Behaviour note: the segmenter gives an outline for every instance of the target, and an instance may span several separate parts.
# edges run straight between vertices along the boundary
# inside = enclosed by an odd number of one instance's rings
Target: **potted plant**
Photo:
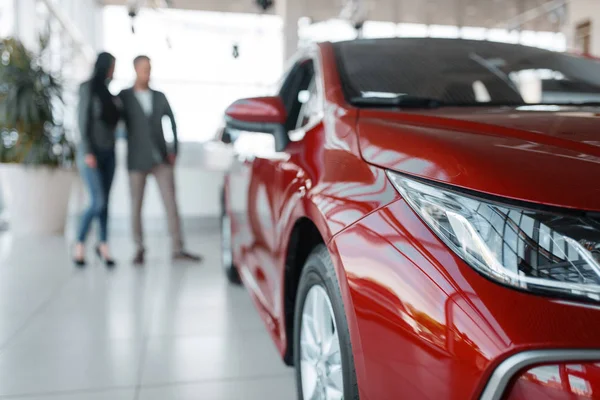
[[[61,97],[62,88],[60,83],[43,65],[43,55],[48,43],[47,39],[40,40],[41,50],[38,54],[31,53],[16,39],[8,38],[0,41],[0,182],[4,199],[3,206],[7,208],[9,228],[13,233],[28,234],[63,234],[68,214],[71,187],[75,177],[73,165],[73,148],[67,139],[65,129],[57,117],[63,104]]]

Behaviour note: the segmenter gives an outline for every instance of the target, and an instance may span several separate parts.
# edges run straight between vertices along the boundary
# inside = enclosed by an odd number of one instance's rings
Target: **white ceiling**
[[[556,9],[555,5],[568,2],[557,0],[364,0],[367,8],[370,20],[413,23],[486,27],[506,27],[507,22],[513,21],[520,16],[525,16],[521,29],[544,31],[558,31],[560,27],[560,18],[556,18],[556,12],[548,13],[549,8]],[[175,7],[181,9],[244,13],[256,13],[260,11],[253,0],[171,0]],[[343,6],[344,0],[286,0],[292,1],[303,10],[302,14],[311,18],[315,21],[319,21],[337,17]],[[128,0],[100,0],[105,4],[125,4]]]
[[[254,13],[259,11],[259,7],[255,6],[253,0],[170,0],[174,7],[180,9],[224,12],[247,13]],[[123,5],[129,2],[126,0],[100,0],[100,3],[107,5]],[[141,3],[146,3],[142,0]]]

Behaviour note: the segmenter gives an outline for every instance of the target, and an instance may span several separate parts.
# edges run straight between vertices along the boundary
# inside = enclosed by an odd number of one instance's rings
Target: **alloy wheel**
[[[300,360],[302,391],[305,400],[343,400],[343,376],[339,337],[331,302],[327,293],[321,285],[314,285],[308,292],[303,307],[300,331]]]

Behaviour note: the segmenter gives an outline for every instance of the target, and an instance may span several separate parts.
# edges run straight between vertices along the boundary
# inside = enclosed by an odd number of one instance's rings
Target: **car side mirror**
[[[285,128],[285,124],[287,119],[287,113],[281,97],[272,96],[274,97],[261,97],[244,99],[236,101],[227,108],[225,112],[225,116],[227,127],[233,129],[250,132],[271,133],[275,139],[275,151],[282,151],[286,148],[290,141]]]

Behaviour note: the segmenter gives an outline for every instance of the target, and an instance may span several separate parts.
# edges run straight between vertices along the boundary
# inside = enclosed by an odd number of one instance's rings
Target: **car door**
[[[265,183],[264,187],[250,193],[250,204],[254,203],[254,210],[255,225],[261,227],[255,231],[256,245],[252,252],[256,265],[255,271],[258,285],[270,315],[276,320],[280,318],[282,312],[281,308],[280,295],[282,291],[282,272],[281,257],[285,247],[282,243],[280,218],[282,202],[289,182],[288,178],[290,163],[290,146],[281,152],[273,152],[262,158],[255,164],[253,174],[264,176],[260,181]],[[288,84],[283,86],[280,95],[287,110],[286,132],[293,135],[301,128],[306,125],[310,106],[310,90],[314,74],[313,62],[309,59],[299,61],[288,78]]]
[[[273,318],[279,313],[275,299],[280,290],[280,276],[277,269],[276,259],[279,243],[276,230],[281,192],[279,174],[281,162],[290,157],[285,151],[276,152],[274,136],[267,133],[249,133],[241,132],[234,143],[235,162],[229,174],[229,201],[233,227],[233,245],[238,256],[240,271],[263,308]],[[286,130],[290,131],[295,129],[302,104],[298,100],[299,91],[306,90],[310,82],[312,71],[309,64],[299,62],[294,65],[282,84],[279,94],[283,101],[288,115]]]
[[[245,206],[244,212],[240,219],[244,222],[242,248],[243,260],[247,275],[245,277],[264,309],[271,315],[270,305],[271,301],[269,293],[266,289],[272,266],[270,260],[270,255],[273,251],[275,244],[273,240],[274,227],[273,202],[275,198],[275,181],[276,169],[274,162],[276,157],[274,137],[270,134],[264,133],[254,133],[247,137],[252,140],[245,146],[252,149],[249,155],[245,158],[245,172],[243,176],[244,182],[238,186],[242,188],[236,201],[240,202],[240,207]]]
[[[295,127],[287,134],[290,138],[291,144],[288,148],[288,161],[284,164],[280,164],[278,171],[278,181],[281,192],[278,196],[278,202],[277,207],[279,218],[285,218],[283,208],[287,199],[293,196],[293,193],[299,190],[307,190],[302,184],[298,189],[298,177],[314,176],[314,169],[310,168],[311,162],[303,157],[306,153],[313,154],[306,149],[307,143],[306,138],[313,139],[315,135],[323,134],[323,110],[322,95],[319,89],[319,82],[315,73],[307,86],[298,92],[298,101],[301,105],[298,114],[292,115],[295,120]],[[309,142],[314,145],[314,140]]]
[[[249,266],[246,258],[253,245],[253,235],[251,231],[252,224],[249,219],[250,187],[256,185],[253,173],[256,156],[261,150],[271,147],[272,135],[265,133],[234,131],[230,129],[230,134],[236,137],[232,144],[233,150],[233,162],[227,175],[227,200],[232,226],[232,246],[238,266],[242,271]]]

